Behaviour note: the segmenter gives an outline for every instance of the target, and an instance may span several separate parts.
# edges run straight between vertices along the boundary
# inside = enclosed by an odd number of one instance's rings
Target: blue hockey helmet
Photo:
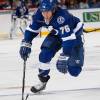
[[[40,7],[39,7],[42,12],[47,11],[52,11],[56,8],[57,2],[57,0],[40,0]]]

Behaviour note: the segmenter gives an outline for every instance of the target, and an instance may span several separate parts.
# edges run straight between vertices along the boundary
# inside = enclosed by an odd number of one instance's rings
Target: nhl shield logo
[[[60,16],[57,18],[57,22],[60,24],[63,24],[65,21],[64,17]]]

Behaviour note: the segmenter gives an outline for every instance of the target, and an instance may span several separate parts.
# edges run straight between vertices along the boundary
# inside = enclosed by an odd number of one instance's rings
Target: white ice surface
[[[68,73],[64,75],[60,73],[56,70],[56,65],[55,67],[56,60],[59,54],[59,51],[57,54],[53,59],[50,65],[51,65],[51,70],[50,74],[51,78],[47,85],[47,87],[45,91],[41,94],[37,95],[33,95],[29,96],[28,100],[100,100],[100,33],[93,33],[89,34],[85,34],[85,62],[82,73],[77,77],[73,77],[68,74],[70,73]],[[4,40],[0,41],[0,100],[21,100],[21,88],[22,84],[23,66],[23,61],[20,57],[19,55],[19,51],[21,39],[15,39],[13,40]],[[37,38],[33,41],[32,50],[32,52],[27,62],[26,77],[26,83],[25,94],[28,93],[30,93],[30,90],[29,90],[32,85],[38,82],[37,73],[38,75],[38,70],[37,70],[39,66],[38,55],[40,51],[39,47],[43,39]]]

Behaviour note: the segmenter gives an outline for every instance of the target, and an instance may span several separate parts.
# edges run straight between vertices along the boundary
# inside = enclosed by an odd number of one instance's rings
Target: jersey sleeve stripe
[[[63,41],[72,40],[76,39],[76,37],[74,33],[73,32],[70,36],[62,38]]]
[[[39,33],[41,29],[40,27],[38,30],[35,30],[31,29],[28,25],[26,29],[27,30],[31,32],[38,33]]]
[[[73,31],[75,33],[79,31],[79,29],[81,29],[83,25],[83,23],[81,22],[79,22],[76,27]]]

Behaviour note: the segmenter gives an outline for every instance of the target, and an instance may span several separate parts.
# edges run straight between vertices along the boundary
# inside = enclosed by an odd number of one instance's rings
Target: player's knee
[[[50,62],[54,55],[54,53],[47,49],[44,49],[40,52],[39,57],[39,61],[43,63],[45,63]]]
[[[77,77],[80,73],[82,71],[82,67],[80,66],[68,66],[68,71],[70,75]]]

